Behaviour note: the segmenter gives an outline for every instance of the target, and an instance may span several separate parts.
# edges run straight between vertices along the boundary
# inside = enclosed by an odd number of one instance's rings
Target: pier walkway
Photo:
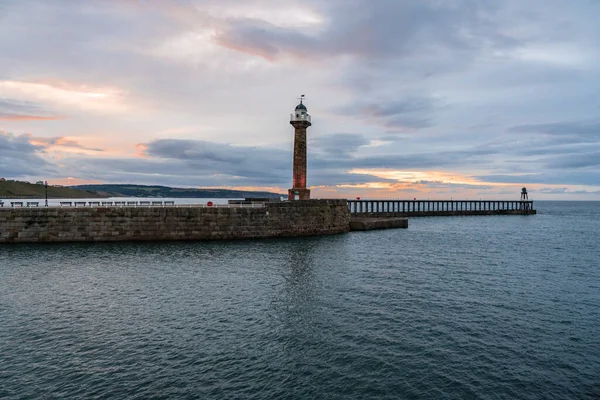
[[[536,214],[532,201],[477,200],[348,200],[348,206],[352,216],[357,217],[409,217],[432,216],[491,215],[519,215]]]

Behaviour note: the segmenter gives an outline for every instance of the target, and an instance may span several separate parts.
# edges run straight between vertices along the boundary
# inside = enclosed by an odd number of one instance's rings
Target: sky
[[[292,182],[293,129],[288,120],[302,94],[314,125],[308,129],[308,184],[315,198],[518,199],[524,185],[533,200],[600,200],[600,0],[300,0],[0,0],[0,177],[28,181],[47,180],[50,184],[129,183],[183,187],[209,187],[257,189],[286,193]]]

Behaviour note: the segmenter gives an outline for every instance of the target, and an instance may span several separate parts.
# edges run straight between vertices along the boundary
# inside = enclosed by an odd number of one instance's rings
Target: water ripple
[[[600,394],[600,252],[597,243],[600,209],[599,203],[540,203],[537,217],[471,217],[413,219],[409,230],[356,233],[331,237],[213,243],[80,244],[44,246],[0,246],[0,398],[213,398],[217,399],[326,398],[432,398],[533,399],[598,398]]]

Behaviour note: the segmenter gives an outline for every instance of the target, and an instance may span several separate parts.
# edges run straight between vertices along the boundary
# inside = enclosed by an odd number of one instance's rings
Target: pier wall
[[[346,200],[310,200],[267,204],[261,208],[211,207],[102,207],[68,208],[0,208],[0,243],[31,242],[133,241],[190,240],[210,240],[301,236],[335,234],[350,231],[350,214]]]

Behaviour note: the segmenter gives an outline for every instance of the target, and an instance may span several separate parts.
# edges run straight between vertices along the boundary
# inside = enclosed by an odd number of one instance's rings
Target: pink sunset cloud
[[[67,117],[55,116],[48,117],[44,116],[26,115],[14,114],[0,113],[0,121],[4,120],[5,121],[46,121],[59,120]]]
[[[66,148],[89,151],[94,152],[101,152],[104,150],[97,148],[93,148],[85,146],[81,144],[75,140],[64,137],[52,137],[48,138],[44,137],[30,137],[29,142],[33,145],[38,146],[45,149]]]

